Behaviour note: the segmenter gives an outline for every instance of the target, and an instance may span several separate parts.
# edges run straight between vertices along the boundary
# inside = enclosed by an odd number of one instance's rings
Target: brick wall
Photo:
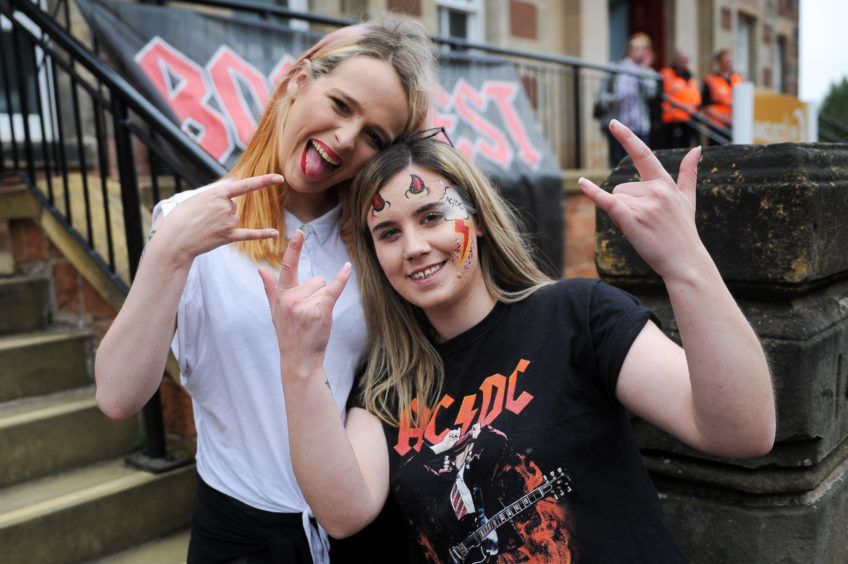
[[[567,191],[565,202],[565,224],[566,228],[565,241],[564,276],[568,278],[577,277],[584,277],[597,278],[598,275],[594,259],[595,204],[578,190],[577,192]]]
[[[24,274],[47,276],[50,281],[53,323],[90,329],[98,342],[108,328],[116,312],[80,274],[59,249],[49,241],[41,228],[30,219],[12,219],[6,221],[12,257],[16,268]]]

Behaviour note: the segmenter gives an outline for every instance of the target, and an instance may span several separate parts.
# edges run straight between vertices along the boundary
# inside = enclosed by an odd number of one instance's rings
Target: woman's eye
[[[336,97],[330,97],[334,105],[340,112],[347,113],[349,109],[348,105],[342,100]]]
[[[400,233],[399,229],[395,228],[391,228],[383,230],[379,234],[379,240],[389,240],[396,237]]]
[[[385,143],[381,137],[375,132],[371,130],[366,130],[365,133],[369,141],[377,150],[381,150],[385,147]]]
[[[432,224],[437,222],[442,219],[443,215],[440,213],[435,212],[431,212],[426,214],[422,218],[422,224]]]

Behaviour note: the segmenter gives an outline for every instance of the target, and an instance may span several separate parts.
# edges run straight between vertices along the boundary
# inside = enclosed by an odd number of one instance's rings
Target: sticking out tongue
[[[316,180],[329,173],[336,167],[326,161],[318,152],[312,143],[308,142],[302,158],[302,167],[306,176],[312,180]]]

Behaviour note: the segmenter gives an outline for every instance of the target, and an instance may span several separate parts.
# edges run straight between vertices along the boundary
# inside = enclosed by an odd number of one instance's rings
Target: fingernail
[[[285,180],[283,176],[278,174],[274,177],[274,181],[278,183],[282,183]]]
[[[582,184],[586,179],[586,178],[581,176],[581,177],[578,178],[578,184]]]
[[[352,267],[352,266],[350,262],[351,261],[346,261],[345,264],[345,266],[353,268]]]

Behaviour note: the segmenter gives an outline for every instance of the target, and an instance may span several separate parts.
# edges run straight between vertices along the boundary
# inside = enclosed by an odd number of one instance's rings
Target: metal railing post
[[[112,107],[116,155],[125,228],[126,246],[129,262],[129,273],[131,281],[135,277],[143,249],[143,228],[140,215],[141,205],[135,160],[130,132],[131,118],[126,104],[117,97],[112,97]],[[158,389],[142,410],[144,424],[147,437],[146,459],[164,459],[167,455],[163,418]]]
[[[575,162],[576,168],[583,168],[583,154],[582,131],[582,115],[581,70],[580,66],[575,66],[573,73],[574,114],[574,118],[573,123],[575,139]]]

